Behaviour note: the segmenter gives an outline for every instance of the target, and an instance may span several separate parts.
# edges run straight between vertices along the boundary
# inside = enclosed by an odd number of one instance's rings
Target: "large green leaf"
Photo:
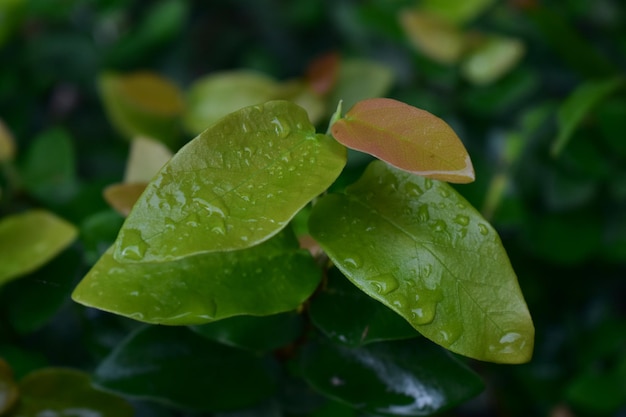
[[[345,278],[337,269],[333,268],[328,273],[328,281],[311,301],[309,308],[311,320],[329,339],[351,346],[358,346],[374,342],[397,339],[406,339],[419,335],[407,322],[394,312],[366,295]]]
[[[375,415],[410,416],[431,415],[459,404],[478,394],[483,388],[482,382],[478,376],[442,349],[422,338],[409,341],[380,343],[356,348],[349,348],[329,343],[311,344],[304,352],[301,358],[301,364],[304,378],[316,389],[334,399],[352,406],[366,413]]]
[[[256,245],[280,231],[302,207],[332,184],[346,163],[346,149],[327,135],[316,134],[303,109],[292,103],[284,101],[273,101],[262,105],[247,107],[224,118],[183,147],[164,167],[148,186],[128,217],[119,235],[115,249],[115,258],[121,261],[163,262],[205,252],[234,250]]]
[[[33,210],[3,218],[0,222],[0,285],[5,283],[15,278],[33,271],[52,259],[73,241],[77,234],[76,228],[71,224],[49,212],[41,210]]]
[[[566,145],[576,129],[590,110],[596,105],[611,94],[624,85],[624,79],[620,78],[612,78],[599,81],[589,81],[579,86],[563,103],[558,112],[558,122],[559,132],[558,136],[554,142],[551,150],[553,155],[558,155]]]
[[[275,382],[262,359],[244,351],[232,348],[207,340],[185,328],[175,327],[147,326],[133,333],[108,356],[95,371],[94,380],[97,386],[122,394],[156,401],[187,409],[210,411],[216,411],[251,406],[271,394],[274,389]]]
[[[515,275],[496,231],[448,184],[412,175],[393,168],[376,160],[368,168],[360,180],[346,190],[346,194],[332,194],[323,198],[314,206],[309,223],[310,232],[337,266],[355,285],[405,318],[423,335],[454,352],[486,361],[514,363],[529,361],[533,348],[534,328]]]
[[[321,277],[321,272],[308,252],[300,249],[294,235],[283,232],[269,240],[249,249],[226,252],[202,254],[164,263],[119,263],[112,257],[112,249],[106,252],[77,287],[72,295],[74,300],[85,305],[133,318],[144,322],[176,325],[201,324],[237,315],[269,315],[295,309],[314,291]]]
[[[46,368],[30,373],[20,381],[20,401],[13,417],[69,416],[130,417],[134,415],[133,407],[123,399],[113,394],[100,391],[92,387],[89,375],[76,370],[60,368]]]

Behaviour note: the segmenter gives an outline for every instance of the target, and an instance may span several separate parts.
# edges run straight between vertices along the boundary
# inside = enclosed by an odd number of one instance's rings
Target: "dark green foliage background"
[[[626,63],[626,6],[621,0],[583,1],[498,1],[468,27],[518,37],[526,43],[526,53],[521,63],[503,78],[485,87],[469,84],[456,67],[439,65],[411,48],[397,21],[397,11],[415,2],[399,0],[329,1],[235,0],[172,2],[117,0],[33,0],[9,19],[14,26],[0,47],[0,117],[16,137],[18,151],[17,164],[36,178],[15,195],[1,194],[0,217],[33,207],[45,207],[81,228],[78,241],[47,266],[0,289],[0,354],[19,377],[46,365],[74,367],[92,372],[114,347],[139,326],[136,322],[78,306],[68,298],[81,277],[113,240],[122,220],[102,200],[101,188],[122,178],[128,146],[107,120],[95,83],[101,70],[130,71],[148,69],[165,76],[183,88],[202,75],[223,69],[252,68],[282,79],[302,76],[312,59],[327,51],[379,61],[392,67],[397,77],[389,96],[430,111],[449,122],[463,140],[476,167],[476,183],[455,187],[478,209],[484,207],[494,176],[506,177],[508,187],[490,219],[502,237],[530,309],[537,330],[534,359],[529,364],[513,366],[468,362],[483,378],[487,388],[480,397],[445,415],[515,416],[552,415],[569,410],[575,416],[626,416],[626,145],[626,101],[623,88],[598,104],[584,119],[561,154],[556,158],[549,153],[557,134],[557,107],[583,82],[625,74]],[[51,163],[68,156],[61,148],[49,150],[50,171],[33,172],[33,143],[40,134],[68,135],[75,157],[63,167]],[[293,415],[303,415],[321,405],[317,415],[355,415],[341,406],[324,404],[307,389],[295,384],[282,394]],[[171,408],[138,402],[139,415],[172,416],[189,415]],[[365,162],[353,157],[338,184],[351,183],[361,173]],[[259,414],[276,415],[271,406],[261,406]],[[179,381],[180,385],[196,383],[192,379]]]

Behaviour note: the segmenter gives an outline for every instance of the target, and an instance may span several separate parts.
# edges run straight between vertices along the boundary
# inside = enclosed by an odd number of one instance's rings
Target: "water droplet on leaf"
[[[121,257],[130,260],[135,260],[137,261],[143,259],[148,246],[142,237],[141,232],[135,228],[126,230],[120,243],[121,251]]]
[[[483,235],[487,235],[488,233],[488,227],[484,224],[480,223],[479,225],[478,223],[479,232]]]
[[[394,291],[398,288],[399,284],[398,280],[391,274],[382,274],[375,277],[369,279],[370,284],[373,286],[376,292],[382,295],[388,294]]]
[[[419,196],[423,194],[423,190],[416,184],[411,182],[407,182],[405,186],[405,189],[406,193],[415,196]]]
[[[427,204],[422,204],[418,209],[417,217],[420,222],[427,222],[430,218],[429,208]]]
[[[459,214],[455,217],[454,222],[460,225],[465,226],[469,225],[470,219],[468,216],[460,214]]]
[[[348,266],[355,269],[361,267],[362,265],[362,259],[357,255],[353,255],[344,259],[344,263]]]

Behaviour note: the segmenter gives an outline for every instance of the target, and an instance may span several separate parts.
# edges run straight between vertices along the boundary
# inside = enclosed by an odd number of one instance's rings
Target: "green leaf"
[[[13,160],[16,153],[15,139],[12,134],[8,128],[0,118],[0,163]]]
[[[460,29],[434,14],[420,11],[407,9],[402,12],[399,16],[400,22],[408,39],[416,49],[429,58],[436,62],[449,65],[457,63],[461,59],[466,43],[465,36]]]
[[[0,294],[0,303],[4,308],[13,327],[18,332],[24,334],[36,331],[49,321],[59,310],[64,303],[68,301],[81,264],[79,254],[77,250],[70,248],[33,273],[21,279],[8,283],[2,290]]]
[[[20,383],[20,402],[14,417],[39,417],[45,415],[63,416],[78,415],[83,415],[107,417],[131,417],[135,414],[133,407],[123,399],[115,395],[99,391],[93,388],[88,374],[75,370],[60,368],[45,368],[28,374]]]
[[[378,62],[361,59],[347,59],[340,62],[339,71],[334,87],[330,92],[327,102],[329,110],[334,108],[339,101],[343,101],[344,107],[349,109],[359,101],[370,98],[379,97],[385,95],[393,85],[395,75],[392,69],[388,66]]]
[[[185,328],[175,327],[146,326],[133,333],[106,358],[95,371],[94,381],[97,386],[125,395],[151,400],[182,408],[203,411],[219,411],[250,406],[269,396],[274,389],[275,382],[262,359],[240,350],[227,347],[207,340]]]
[[[74,226],[51,213],[43,210],[31,210],[23,213],[5,217],[0,222],[0,286],[8,281],[35,270],[49,261],[69,245],[76,237],[77,231]]]
[[[0,357],[0,415],[8,415],[8,411],[17,403],[19,395],[18,391],[18,387],[14,380],[12,368]]]
[[[202,254],[165,263],[118,263],[113,257],[110,248],[79,284],[72,295],[74,300],[85,305],[122,315],[145,322],[176,325],[201,324],[237,315],[270,315],[295,309],[312,294],[321,279],[321,272],[308,252],[300,249],[294,236],[286,231],[259,245],[245,250]]]
[[[130,139],[141,136],[155,139],[171,147],[175,145],[180,135],[180,118],[184,109],[182,94],[176,86],[168,80],[150,72],[136,72],[128,74],[104,73],[99,78],[99,86],[101,95],[110,120],[121,133]]]
[[[525,47],[521,40],[512,38],[508,38],[500,36],[485,36],[484,39],[479,39],[476,46],[465,56],[461,65],[461,70],[464,76],[471,82],[475,84],[484,85],[491,83],[502,77],[518,64],[525,52]]]
[[[135,137],[131,143],[130,152],[125,171],[124,178],[124,183],[148,183],[158,172],[171,158],[173,154],[170,150],[161,143],[145,137]]]
[[[339,119],[331,127],[332,136],[347,147],[373,155],[403,170],[427,177],[451,182],[466,183],[474,180],[474,170],[469,156],[458,136],[446,122],[426,111],[392,99],[382,98],[362,100],[349,110],[343,119]]]
[[[337,269],[333,268],[328,274],[328,282],[316,296],[311,300],[309,311],[312,322],[330,339],[353,347],[386,340],[413,338],[419,334],[403,319],[394,312],[365,294],[344,277]]]
[[[225,116],[242,108],[276,99],[279,94],[280,84],[272,78],[259,72],[247,70],[237,70],[239,71],[220,72],[211,74],[196,81],[192,84],[187,95],[187,110],[184,117],[185,128],[193,134],[199,134]]]
[[[310,232],[341,271],[358,287],[402,316],[427,338],[453,351],[473,358],[495,362],[516,363],[529,361],[533,348],[534,328],[514,272],[496,231],[448,184],[412,175],[395,169],[379,161],[373,161],[358,182],[346,189],[346,194],[332,194],[323,198],[314,206],[309,223]]]
[[[315,389],[335,400],[348,404],[367,414],[399,416],[416,416],[431,415],[453,407],[478,394],[483,388],[482,382],[478,376],[443,350],[422,338],[409,341],[379,343],[357,348],[349,348],[329,343],[310,344],[301,357],[301,365],[304,377]]]
[[[263,105],[248,107],[229,115],[183,147],[165,166],[148,186],[126,220],[115,246],[115,259],[126,262],[160,262],[173,260],[205,252],[234,250],[249,247],[262,242],[279,232],[303,206],[329,187],[337,177],[346,163],[346,149],[327,135],[316,134],[303,109],[292,103],[284,101],[273,101]]]
[[[249,316],[238,316],[199,326],[192,326],[191,330],[208,339],[227,345],[261,353],[270,351],[292,343],[300,334],[302,330],[302,321],[300,316],[293,312],[284,313],[261,317]]]
[[[420,9],[436,15],[441,18],[453,24],[463,24],[472,20],[484,12],[493,4],[495,0],[466,0],[462,1],[454,0],[425,0],[420,3]]]
[[[22,179],[26,189],[41,200],[55,204],[68,201],[77,191],[77,185],[75,175],[75,155],[71,138],[66,131],[59,129],[48,129],[38,136],[28,150],[21,168]]]
[[[624,85],[624,80],[621,78],[612,78],[599,81],[589,81],[581,85],[566,99],[558,110],[557,119],[559,133],[556,139],[553,143],[551,150],[553,156],[558,156],[567,144],[575,130],[581,123],[592,108]]]

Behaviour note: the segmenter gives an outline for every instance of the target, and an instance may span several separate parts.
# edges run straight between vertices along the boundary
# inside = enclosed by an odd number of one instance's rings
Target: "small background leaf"
[[[319,200],[313,209],[309,222],[309,230],[338,268],[361,290],[398,313],[426,337],[455,352],[478,359],[497,362],[517,363],[529,360],[533,350],[534,329],[528,310],[506,253],[495,230],[448,184],[416,176],[394,169],[379,161],[372,162],[358,182],[346,189],[346,194],[330,194]],[[483,323],[479,331],[476,323]]]
[[[182,95],[176,86],[166,79],[149,72],[137,72],[123,75],[112,73],[105,73],[100,76],[99,83],[100,90],[104,104],[110,119],[115,126],[122,134],[130,139],[140,136],[156,139],[174,148],[180,135],[180,118],[184,109],[184,104]]]
[[[52,259],[75,239],[77,231],[74,226],[49,212],[41,210],[34,210],[6,217],[0,220],[0,285],[20,276],[33,271]]]
[[[15,141],[11,133],[7,127],[0,118],[0,163],[12,160],[14,157],[16,152]]]
[[[474,181],[474,171],[468,154],[458,136],[444,121],[428,112],[392,99],[379,98],[361,101],[348,111],[344,118],[332,124],[331,131],[334,138],[347,147],[367,153],[406,171],[440,180],[464,183]]]
[[[170,262],[156,263],[120,263],[114,260],[111,249],[103,256],[76,288],[73,294],[74,300],[83,304],[146,322],[176,325],[185,324],[200,324],[238,315],[270,315],[295,309],[311,295],[321,279],[321,272],[307,251],[299,249],[297,241],[287,230],[262,244],[243,250],[202,254]]]
[[[334,268],[328,272],[328,280],[326,284],[310,302],[309,311],[312,322],[331,340],[353,347],[359,346],[374,342],[398,339],[406,339],[419,336],[416,330],[396,313],[365,294],[344,277],[338,269]]]
[[[130,152],[125,171],[124,178],[124,183],[148,183],[166,163],[170,160],[173,155],[169,149],[161,143],[145,137],[136,137],[131,142]]]
[[[266,102],[277,98],[280,87],[279,83],[271,77],[258,72],[247,70],[223,72],[211,74],[196,81],[192,84],[187,95],[187,109],[184,119],[186,129],[193,134],[199,134],[223,117],[245,107]]]
[[[334,87],[328,95],[327,106],[330,109],[335,109],[339,101],[343,101],[343,106],[348,109],[361,100],[385,95],[393,85],[395,75],[392,69],[388,66],[378,62],[361,59],[344,59],[339,64],[339,72]]]
[[[75,415],[76,411],[80,410],[81,415],[95,415],[105,417],[134,417],[134,408],[123,399],[115,395],[94,389],[91,384],[91,377],[87,374],[76,370],[61,368],[46,368],[30,373],[20,381],[20,401],[15,413],[15,417],[39,417],[43,415]]]
[[[78,187],[76,178],[75,155],[71,137],[63,129],[49,129],[39,135],[28,149],[21,165],[21,178],[26,189],[32,194],[43,201],[53,205],[69,201],[77,193]]]
[[[106,201],[116,212],[125,217],[129,215],[133,207],[147,187],[148,183],[120,183],[116,184],[113,184],[106,187],[103,192],[103,196]]]
[[[379,343],[357,348],[349,348],[325,342],[308,346],[301,358],[301,365],[304,378],[316,389],[333,399],[350,405],[367,414],[398,416],[416,416],[431,415],[459,404],[478,394],[483,388],[481,379],[469,369],[453,358],[446,352],[422,338],[409,341]]]
[[[420,4],[420,9],[436,15],[441,18],[451,23],[460,25],[469,22],[487,10],[496,0],[467,0],[463,1],[451,0],[423,0]]]
[[[133,333],[106,358],[95,371],[94,381],[97,386],[126,395],[155,401],[187,409],[207,411],[221,411],[253,405],[271,394],[275,386],[274,378],[270,373],[264,360],[246,352],[221,345],[207,340],[185,328],[175,327],[146,326]],[[193,384],[181,383],[192,379]]]
[[[554,142],[551,151],[554,156],[559,155],[568,142],[575,130],[590,110],[596,105],[625,84],[623,78],[612,78],[599,81],[589,81],[579,86],[564,102],[558,111],[557,118],[559,132],[558,136]]]
[[[512,38],[508,38],[500,36],[488,36],[482,35],[474,42],[476,43],[463,59],[461,66],[461,70],[464,76],[472,83],[482,85],[492,83],[510,71],[521,59],[525,51],[525,46],[520,40]]]
[[[16,404],[19,396],[18,387],[15,381],[11,367],[9,365],[4,359],[0,358],[0,415],[7,415],[9,410]]]
[[[303,206],[326,189],[338,176],[346,162],[345,148],[328,136],[316,134],[304,110],[295,104],[284,101],[273,101],[259,106],[247,107],[224,118],[181,149],[155,177],[134,207],[120,232],[115,250],[115,258],[125,261],[161,262],[205,252],[241,249],[260,243],[280,231]]]

